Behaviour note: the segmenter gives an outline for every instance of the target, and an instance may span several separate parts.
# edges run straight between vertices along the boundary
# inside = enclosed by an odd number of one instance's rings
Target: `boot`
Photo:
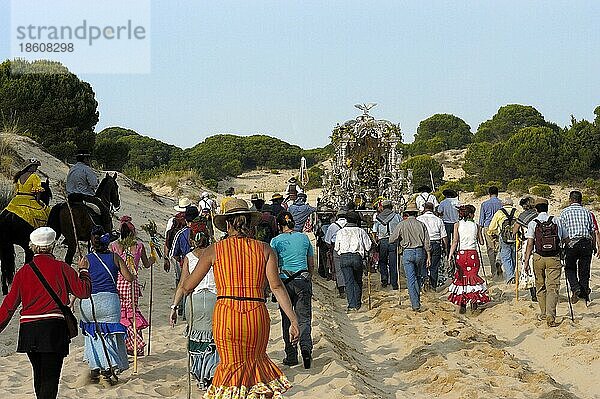
[[[338,286],[338,297],[340,298],[344,298],[346,297],[345,292],[345,288],[344,286],[340,286],[339,288]]]
[[[303,350],[302,352],[303,364],[304,369],[310,369],[311,365],[312,358],[311,353],[310,351],[305,351]]]

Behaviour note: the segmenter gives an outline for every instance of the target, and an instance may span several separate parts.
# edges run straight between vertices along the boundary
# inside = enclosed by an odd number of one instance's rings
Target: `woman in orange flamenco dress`
[[[239,399],[282,398],[282,394],[290,388],[291,384],[266,353],[270,330],[270,318],[266,307],[265,288],[268,283],[280,306],[291,321],[290,336],[293,342],[297,342],[299,335],[298,322],[286,290],[279,276],[276,256],[268,244],[251,238],[251,228],[260,219],[261,213],[250,211],[247,204],[244,200],[234,198],[227,202],[223,213],[215,216],[214,223],[218,229],[227,233],[228,237],[208,247],[192,273],[183,283],[183,289],[186,294],[192,292],[209,270],[212,264],[218,293],[213,318],[213,336],[221,360],[215,372],[212,384],[204,395],[204,399],[239,398]],[[179,304],[175,303],[172,307],[176,309]]]

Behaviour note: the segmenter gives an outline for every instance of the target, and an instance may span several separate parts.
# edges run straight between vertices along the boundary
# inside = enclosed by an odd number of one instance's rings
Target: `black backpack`
[[[560,250],[560,239],[558,235],[558,226],[553,222],[553,218],[551,215],[545,223],[535,219],[536,225],[534,233],[534,245],[536,253],[544,257],[555,256],[559,254]]]
[[[504,243],[516,243],[516,235],[513,231],[514,226],[516,222],[516,218],[514,217],[516,210],[514,207],[509,214],[504,208],[501,208],[501,211],[506,215],[506,219],[502,222],[500,234],[501,238]]]

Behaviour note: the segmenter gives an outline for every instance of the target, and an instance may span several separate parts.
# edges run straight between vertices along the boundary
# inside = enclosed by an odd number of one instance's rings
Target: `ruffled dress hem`
[[[235,386],[217,386],[211,385],[203,397],[205,399],[265,399],[269,398],[276,399],[283,399],[283,393],[290,389],[292,385],[286,377],[282,375],[275,379],[267,383],[260,382],[250,387],[243,386],[239,387]]]

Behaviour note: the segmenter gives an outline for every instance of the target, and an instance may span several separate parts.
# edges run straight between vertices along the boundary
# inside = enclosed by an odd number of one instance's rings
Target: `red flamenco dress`
[[[488,303],[490,299],[487,294],[487,287],[485,282],[478,274],[480,267],[480,259],[476,250],[458,250],[456,257],[456,270],[452,284],[449,287],[450,296],[447,298],[453,303],[460,306],[466,306],[468,303],[478,305]]]

